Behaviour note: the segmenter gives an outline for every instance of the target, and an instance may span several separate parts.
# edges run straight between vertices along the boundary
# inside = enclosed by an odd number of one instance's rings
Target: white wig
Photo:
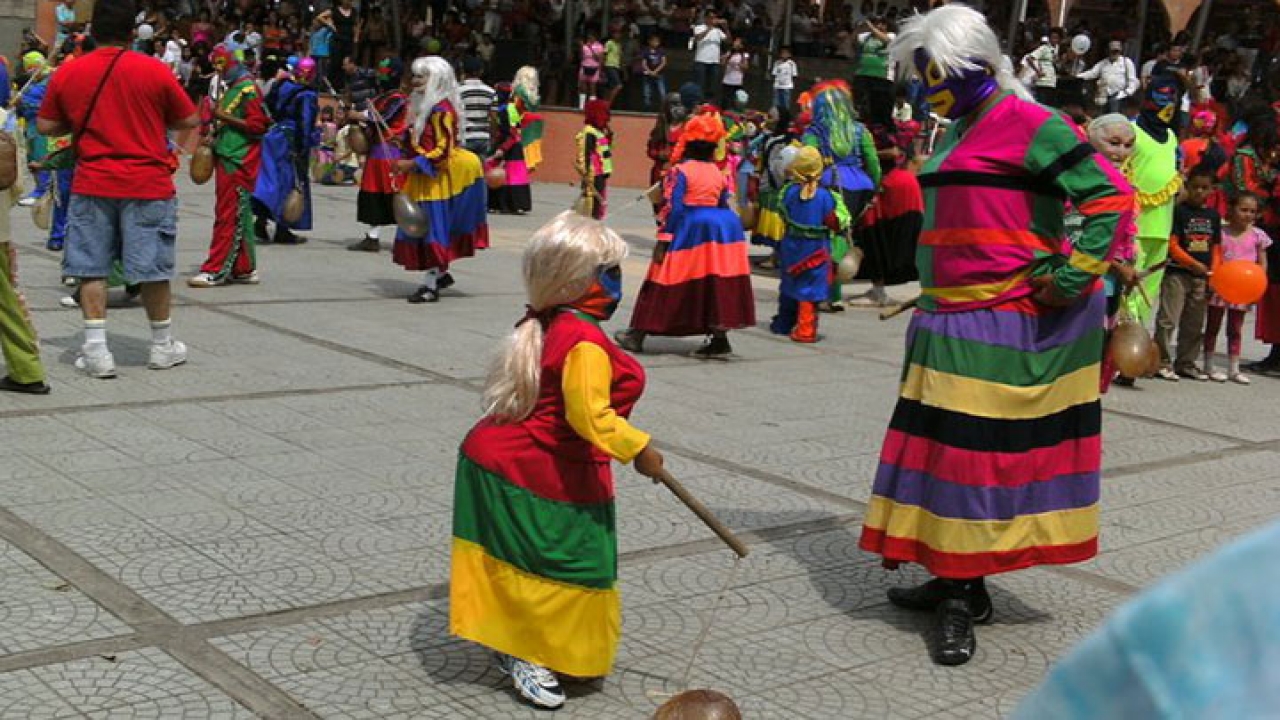
[[[922,48],[947,74],[952,75],[988,67],[994,72],[1001,88],[1015,93],[1023,99],[1032,99],[1027,90],[1011,73],[1004,62],[1000,42],[982,14],[964,4],[948,4],[924,14],[918,14],[903,22],[898,34],[891,44],[890,51],[902,72],[908,74],[915,69],[915,51]]]
[[[433,55],[416,58],[411,65],[411,72],[414,79],[414,124],[415,137],[420,136],[434,107],[442,101],[449,100],[456,112],[461,112],[462,108],[460,100],[458,84],[452,66],[442,57]]]
[[[1091,142],[1097,140],[1106,129],[1113,126],[1122,126],[1128,128],[1132,134],[1133,126],[1132,121],[1124,115],[1119,113],[1110,113],[1097,117],[1090,122],[1087,127],[1087,132]]]
[[[529,102],[536,107],[540,103],[539,84],[539,76],[536,68],[529,66],[522,66],[516,73],[514,77],[514,84],[517,88],[522,89]]]

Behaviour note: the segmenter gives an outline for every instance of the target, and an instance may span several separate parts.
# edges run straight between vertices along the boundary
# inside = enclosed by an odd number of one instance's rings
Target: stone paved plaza
[[[523,311],[518,259],[524,237],[573,198],[569,188],[539,186],[533,218],[493,218],[494,249],[454,267],[458,283],[437,306],[404,303],[416,279],[392,266],[389,256],[346,252],[344,244],[358,237],[352,188],[318,188],[318,228],[307,246],[259,249],[264,284],[195,291],[179,285],[174,332],[192,348],[188,366],[165,372],[146,371],[147,329],[140,307],[114,307],[109,329],[121,376],[112,382],[78,377],[71,365],[79,340],[79,313],[59,308],[58,264],[21,209],[13,216],[21,263],[55,392],[46,398],[0,396],[0,717],[546,718],[518,703],[484,651],[447,636],[447,574],[453,469],[458,442],[477,417],[484,361]],[[1253,386],[1150,382],[1106,397],[1102,556],[1086,565],[1025,571],[993,579],[996,622],[980,628],[978,657],[963,668],[939,669],[927,659],[922,634],[928,619],[889,608],[885,588],[923,579],[919,571],[888,572],[855,547],[878,449],[893,402],[905,317],[881,324],[868,309],[823,317],[824,343],[801,347],[757,329],[734,334],[737,361],[706,364],[684,357],[700,339],[655,341],[645,361],[651,384],[633,420],[659,438],[671,471],[751,544],[692,673],[691,684],[732,694],[749,718],[983,718],[1004,716],[1057,658],[1134,593],[1280,512],[1280,382],[1258,377]],[[733,566],[733,556],[666,491],[626,469],[618,474],[624,637],[613,676],[572,687],[563,718],[644,718],[679,685],[694,642]],[[180,272],[188,276],[202,259],[211,225],[212,187],[192,188],[183,179]],[[634,297],[653,242],[647,207],[616,191],[614,224],[632,244],[625,288]],[[758,317],[771,315],[776,280],[757,276]],[[623,326],[631,308],[624,306],[611,328]]]

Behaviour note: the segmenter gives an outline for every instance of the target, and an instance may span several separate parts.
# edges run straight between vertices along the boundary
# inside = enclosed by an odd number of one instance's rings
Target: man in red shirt
[[[124,50],[131,38],[136,9],[134,0],[117,0],[95,4],[92,27],[100,48],[55,73],[38,115],[37,130],[48,136],[71,134],[78,160],[69,208],[63,274],[79,280],[86,337],[75,366],[94,378],[116,377],[115,363],[106,341],[106,280],[113,262],[122,261],[126,282],[141,284],[143,301],[151,323],[152,339],[148,368],[166,369],[186,362],[186,345],[172,338],[170,330],[170,282],[174,268],[177,210],[166,131],[190,129],[199,125],[195,107],[167,67],[157,59]]]

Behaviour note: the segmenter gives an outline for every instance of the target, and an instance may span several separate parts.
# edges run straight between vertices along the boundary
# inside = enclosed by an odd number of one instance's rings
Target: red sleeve
[[[165,76],[167,80],[166,87],[166,124],[170,125],[196,114],[197,110],[193,102],[172,75],[166,71]]]
[[[264,110],[262,98],[256,94],[244,104],[244,115],[245,131],[250,134],[259,136],[265,134],[271,125],[271,119]]]
[[[1197,261],[1193,258],[1182,248],[1180,235],[1174,234],[1170,239],[1169,254],[1174,263],[1184,268],[1189,269],[1193,267]]]

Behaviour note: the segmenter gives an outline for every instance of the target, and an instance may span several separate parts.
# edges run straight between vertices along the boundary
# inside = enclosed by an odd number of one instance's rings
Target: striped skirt
[[[617,586],[617,551],[612,477],[608,462],[575,461],[553,453],[530,438],[520,426],[483,424],[464,443],[456,474],[450,591],[450,631],[455,635],[509,655],[576,677],[602,677],[610,672],[621,632],[621,606]]]
[[[418,271],[434,268],[447,269],[454,259],[473,256],[476,250],[488,248],[487,193],[480,159],[472,152],[455,148],[446,161],[436,168],[435,177],[417,173],[409,175],[403,191],[420,206],[427,215],[429,228],[424,238],[411,238],[397,230],[393,252],[393,261],[407,270]]]
[[[1095,291],[1071,307],[1053,311],[1026,299],[1003,307],[959,313],[916,313],[909,328],[907,355],[900,396],[886,437],[860,542],[861,548],[882,555],[887,561],[919,563],[936,576],[957,579],[974,578],[1036,565],[1081,562],[1096,555],[1101,457],[1101,412],[1098,383],[1104,340],[1105,296]]]
[[[778,205],[781,199],[781,192],[761,190],[759,196],[759,212],[750,240],[750,244],[776,248],[785,233],[785,224],[778,210]]]
[[[746,241],[740,220],[731,209],[717,207],[691,207],[686,210],[662,263],[652,263],[638,295],[630,327],[653,335],[688,336],[753,326],[755,322],[754,303]]]

